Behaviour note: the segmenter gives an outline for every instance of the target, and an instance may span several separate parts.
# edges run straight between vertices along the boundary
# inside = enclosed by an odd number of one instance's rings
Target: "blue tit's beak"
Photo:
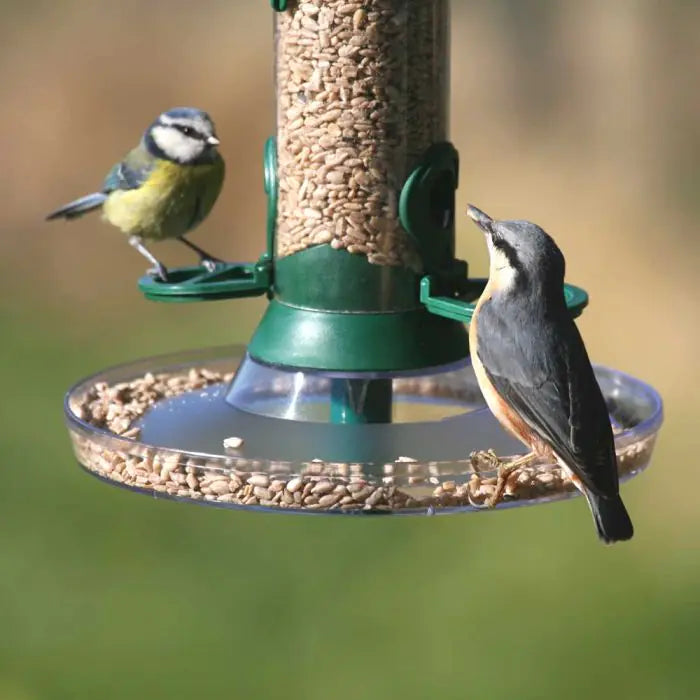
[[[467,214],[477,225],[483,232],[489,234],[493,232],[493,219],[476,207],[472,205],[468,205],[467,210]]]
[[[208,137],[207,136],[206,143],[209,145],[214,146],[218,146],[220,143],[220,141],[216,136],[212,135]]]

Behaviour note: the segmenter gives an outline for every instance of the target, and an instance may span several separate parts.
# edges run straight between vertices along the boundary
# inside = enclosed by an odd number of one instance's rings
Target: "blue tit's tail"
[[[107,198],[107,195],[103,193],[92,193],[75,200],[63,206],[49,214],[45,219],[50,220],[59,218],[72,219],[80,216],[101,206]]]
[[[588,492],[585,494],[589,505],[601,540],[608,544],[631,539],[634,533],[633,525],[621,498],[618,494],[607,498]]]

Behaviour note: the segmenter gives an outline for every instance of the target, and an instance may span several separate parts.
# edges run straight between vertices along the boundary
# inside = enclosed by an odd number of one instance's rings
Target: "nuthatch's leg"
[[[168,282],[168,272],[165,266],[157,260],[153,254],[144,246],[142,239],[138,236],[131,236],[129,239],[129,244],[133,247],[154,265],[153,269],[149,270],[149,274],[153,274],[163,282]]]
[[[178,240],[197,253],[200,257],[200,262],[209,272],[213,272],[216,268],[217,264],[225,262],[215,257],[210,255],[204,250],[183,237],[180,237]]]
[[[535,461],[538,457],[537,453],[532,452],[506,463],[501,463],[498,468],[497,481],[494,492],[485,502],[486,507],[492,508],[502,501],[507,483],[508,477],[519,468]]]

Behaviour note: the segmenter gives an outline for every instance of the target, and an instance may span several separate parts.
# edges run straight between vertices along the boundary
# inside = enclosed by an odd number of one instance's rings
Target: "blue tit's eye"
[[[195,128],[186,125],[180,124],[174,124],[173,127],[181,133],[186,136],[198,139],[199,135]]]

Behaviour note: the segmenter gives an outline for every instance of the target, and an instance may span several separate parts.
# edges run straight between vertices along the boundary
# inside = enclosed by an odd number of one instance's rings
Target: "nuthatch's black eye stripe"
[[[498,237],[497,235],[493,235],[492,238],[494,246],[500,250],[506,257],[510,266],[518,272],[523,272],[523,265],[518,256],[517,252],[513,246],[502,238]]]

